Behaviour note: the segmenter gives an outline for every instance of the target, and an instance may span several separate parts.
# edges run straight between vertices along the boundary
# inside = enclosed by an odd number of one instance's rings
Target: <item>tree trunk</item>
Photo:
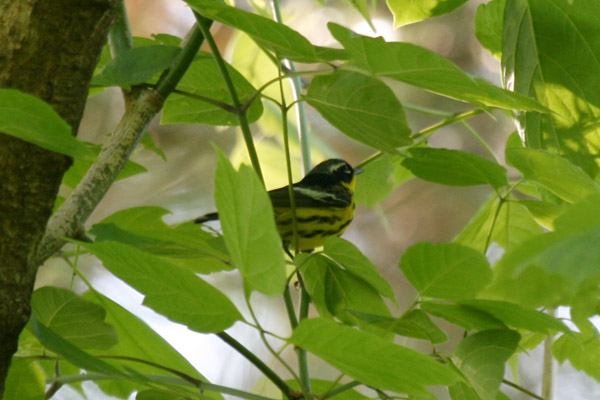
[[[14,88],[35,96],[49,103],[71,127],[74,135],[77,131],[87,97],[89,83],[113,18],[117,0],[14,0],[0,3],[0,88]],[[18,338],[30,315],[30,298],[38,265],[34,261],[36,250],[52,211],[62,177],[71,162],[68,157],[42,149],[34,145],[0,133],[0,398],[4,390],[4,384],[12,356],[17,349]]]

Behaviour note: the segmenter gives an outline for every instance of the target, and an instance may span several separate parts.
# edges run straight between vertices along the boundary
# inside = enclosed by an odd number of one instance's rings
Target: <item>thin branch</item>
[[[298,399],[302,396],[295,391],[269,367],[253,353],[232,337],[225,332],[221,332],[216,334],[218,337],[243,356],[262,372],[265,376],[279,388],[287,399],[292,400]]]
[[[545,400],[543,397],[539,396],[532,392],[512,382],[505,379],[503,379],[502,382],[503,383],[518,390],[527,395],[537,400]]]
[[[431,133],[445,126],[467,119],[471,118],[484,112],[482,109],[475,109],[455,114],[443,120],[412,135],[410,139],[418,139]]]
[[[213,22],[194,11],[198,26],[212,51],[213,57],[224,81],[232,101],[236,116],[240,125],[251,162],[254,169],[264,186],[264,179],[250,129],[246,114],[239,99],[237,92],[224,60],[221,55],[214,39],[210,31],[210,27]]]
[[[334,388],[329,391],[322,397],[321,396],[321,400],[325,400],[329,398],[331,398],[339,394],[349,390],[357,386],[361,385],[361,382],[357,381],[351,381],[351,382],[344,384]]]

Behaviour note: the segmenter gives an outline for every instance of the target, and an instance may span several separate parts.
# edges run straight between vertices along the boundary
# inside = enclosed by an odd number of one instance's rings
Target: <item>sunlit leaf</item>
[[[501,59],[504,15],[506,0],[493,0],[486,3],[480,4],[477,9],[475,17],[475,34],[480,43],[484,47],[497,59]]]
[[[517,168],[523,175],[527,179],[532,180],[539,184],[557,196],[569,202],[575,202],[583,200],[587,196],[600,193],[600,188],[584,171],[567,160],[557,155],[544,150],[528,148],[511,148],[506,150],[506,154],[507,162]]]
[[[13,358],[6,378],[3,396],[3,400],[41,400],[45,398],[45,383],[46,379],[42,369],[37,364],[33,359],[25,359],[17,357]]]
[[[542,229],[536,222],[526,208],[511,198],[507,201],[502,202],[494,192],[490,197],[481,207],[476,214],[454,240],[454,242],[460,244],[471,247],[483,253],[492,242],[497,244],[506,250],[510,250],[524,241],[536,235],[542,233]]]
[[[419,1],[409,0],[388,0],[387,4],[394,17],[394,29],[404,25],[420,21],[432,17],[440,16],[452,12],[468,0],[423,0]]]
[[[295,61],[311,63],[320,61],[316,55],[315,50],[311,43],[302,35],[285,25],[259,15],[255,14],[212,0],[185,0],[196,11],[207,18],[221,22],[234,28],[243,31],[249,35],[260,45],[272,51],[280,58],[286,58]]]
[[[514,0],[506,2],[502,43],[502,64],[504,84],[511,90],[537,99],[553,112],[547,114],[523,113],[517,115],[519,132],[527,147],[545,149],[561,154],[594,178],[598,173],[600,162],[600,124],[600,64],[597,59],[600,52],[600,2],[593,0],[554,0],[550,3],[545,0]]]

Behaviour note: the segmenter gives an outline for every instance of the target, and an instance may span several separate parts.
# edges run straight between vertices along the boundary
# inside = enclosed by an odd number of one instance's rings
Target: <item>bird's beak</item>
[[[356,175],[360,174],[364,172],[364,169],[360,168],[356,169],[354,169],[354,175]]]

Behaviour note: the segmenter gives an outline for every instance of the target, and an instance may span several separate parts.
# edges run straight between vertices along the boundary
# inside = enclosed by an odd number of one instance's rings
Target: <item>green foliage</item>
[[[72,136],[70,127],[48,104],[38,98],[13,89],[0,89],[0,131],[4,133],[34,144],[47,150],[53,151],[70,156],[74,158],[90,162],[95,161],[96,155],[88,145]]]
[[[115,330],[112,326],[104,322],[106,311],[102,307],[82,299],[70,291],[51,287],[43,287],[35,291],[33,295],[31,305],[38,321],[46,326],[65,339],[83,349],[95,349],[106,350],[114,346],[118,340]]]
[[[334,126],[352,138],[376,149],[386,152],[394,152],[395,148],[410,145],[410,132],[402,106],[390,88],[379,80],[359,73],[341,70],[328,75],[315,77],[312,82],[305,98],[309,104]]]
[[[298,102],[309,106],[371,156],[359,166],[365,171],[357,177],[355,203],[375,207],[407,180],[418,179],[454,187],[479,186],[487,188],[488,198],[451,243],[415,243],[402,253],[394,249],[402,273],[417,295],[408,307],[396,299],[397,282],[387,281],[374,263],[349,241],[333,236],[312,253],[289,254],[287,269],[270,202],[256,165],[234,168],[225,154],[217,150],[214,199],[221,225],[217,230],[189,222],[170,225],[163,220],[169,211],[159,207],[138,207],[118,211],[87,230],[88,241],[72,241],[80,247],[76,257],[67,249],[60,254],[91,289],[81,297],[71,290],[43,286],[33,293],[30,327],[23,335],[6,384],[5,399],[40,399],[47,383],[56,381],[75,386],[82,380],[93,379],[105,393],[126,399],[136,391],[137,400],[221,398],[221,394],[263,400],[263,395],[210,384],[190,362],[146,323],[93,288],[96,283],[77,268],[79,254],[96,257],[108,271],[142,294],[144,306],[198,333],[217,335],[252,363],[289,400],[310,396],[351,400],[365,399],[364,388],[374,389],[378,398],[436,399],[427,387],[441,385],[453,400],[491,400],[508,398],[499,391],[507,362],[546,339],[556,338],[551,351],[558,362],[566,361],[600,382],[598,332],[589,319],[600,313],[600,188],[598,184],[600,79],[596,54],[600,54],[600,7],[595,0],[554,0],[551,7],[543,0],[493,0],[478,7],[474,30],[482,45],[502,62],[503,88],[468,73],[443,56],[414,44],[364,36],[333,22],[327,28],[342,48],[319,47],[288,25],[269,18],[271,9],[253,13],[212,0],[187,0],[199,17],[217,21],[240,33],[231,65],[218,53],[195,52],[162,111],[162,124],[240,125],[251,160],[265,160],[266,155],[256,152],[250,130],[262,130],[270,148],[284,147],[297,160],[296,143],[286,135],[298,123],[286,114],[294,101],[287,86],[288,78],[302,76],[304,87]],[[78,141],[51,107],[38,99],[14,90],[0,90],[0,131],[76,159],[62,183],[75,188],[95,160],[100,148]],[[152,39],[135,38],[135,48],[114,58],[105,50],[93,81],[94,85],[151,88],[165,71],[180,68],[179,60],[188,48],[185,40],[161,33]],[[483,112],[498,108],[513,114],[519,133],[507,138],[505,158],[511,173],[495,154],[483,157],[471,151],[431,147],[427,140],[444,126]],[[441,120],[415,133],[404,111],[423,112],[423,107],[402,103],[395,80],[472,106],[466,113],[424,110]],[[398,26],[449,13],[466,1],[387,1]],[[259,351],[254,352],[222,332],[239,322],[247,324],[293,377],[286,382]],[[265,330],[256,308],[259,295],[283,297],[291,329]],[[224,272],[240,274],[244,296],[227,295],[202,276]],[[307,365],[309,352],[345,376],[326,381]],[[577,333],[544,310],[569,305]],[[144,172],[144,167],[130,160],[118,179]],[[166,156],[147,134],[141,144],[167,162]],[[453,349],[438,352],[438,345],[450,346],[457,327],[465,335]],[[372,24],[366,0],[349,2]],[[431,351],[416,350],[393,342],[411,343],[409,337]],[[320,153],[330,152],[323,139],[312,133]],[[302,297],[297,311],[292,296],[295,282]],[[283,59],[308,64],[296,70]],[[297,365],[284,353],[295,347]],[[495,152],[474,132],[489,154]]]
[[[467,186],[487,184],[498,190],[508,184],[505,169],[498,164],[471,153],[455,150],[427,148],[414,148],[409,151],[410,157],[405,159],[401,164],[419,178],[429,181],[454,186]]]
[[[545,114],[527,113],[518,114],[517,120],[521,135],[529,148],[546,149],[564,156],[594,178],[598,172],[598,160],[597,153],[600,143],[598,137],[599,93],[597,88],[600,83],[600,66],[597,61],[600,43],[597,39],[600,32],[600,3],[594,0],[579,0],[576,6],[565,0],[553,2],[552,7],[544,0],[517,0],[507,1],[504,15],[502,47],[502,72],[507,85],[516,92],[534,97],[553,112]]]
[[[470,248],[455,244],[449,243],[434,244],[428,243],[419,243],[409,248],[403,255],[399,266],[408,280],[421,296],[452,300],[471,299],[484,288],[492,280],[492,274],[489,264],[482,254]]]
[[[387,4],[394,17],[394,27],[397,28],[407,24],[421,21],[431,17],[439,16],[454,11],[468,0],[426,0],[417,2],[410,0],[388,0]]]
[[[284,260],[279,238],[275,225],[271,203],[267,193],[253,170],[244,164],[237,173],[220,151],[215,176],[215,202],[219,211],[226,244],[233,263],[239,269],[249,292],[256,290],[269,295],[283,294],[286,280],[284,268]]]
[[[168,68],[181,50],[180,47],[160,45],[139,47],[130,50],[110,60],[98,74],[93,77],[92,84],[103,86],[115,86],[128,87],[148,81],[150,78]]]
[[[314,318],[302,322],[291,337],[291,342],[315,354],[350,376],[369,385],[384,389],[405,393],[420,395],[427,394],[425,386],[442,384],[447,385],[455,382],[459,379],[457,374],[448,367],[439,363],[427,356],[406,347],[390,343],[375,336],[326,319]]]

